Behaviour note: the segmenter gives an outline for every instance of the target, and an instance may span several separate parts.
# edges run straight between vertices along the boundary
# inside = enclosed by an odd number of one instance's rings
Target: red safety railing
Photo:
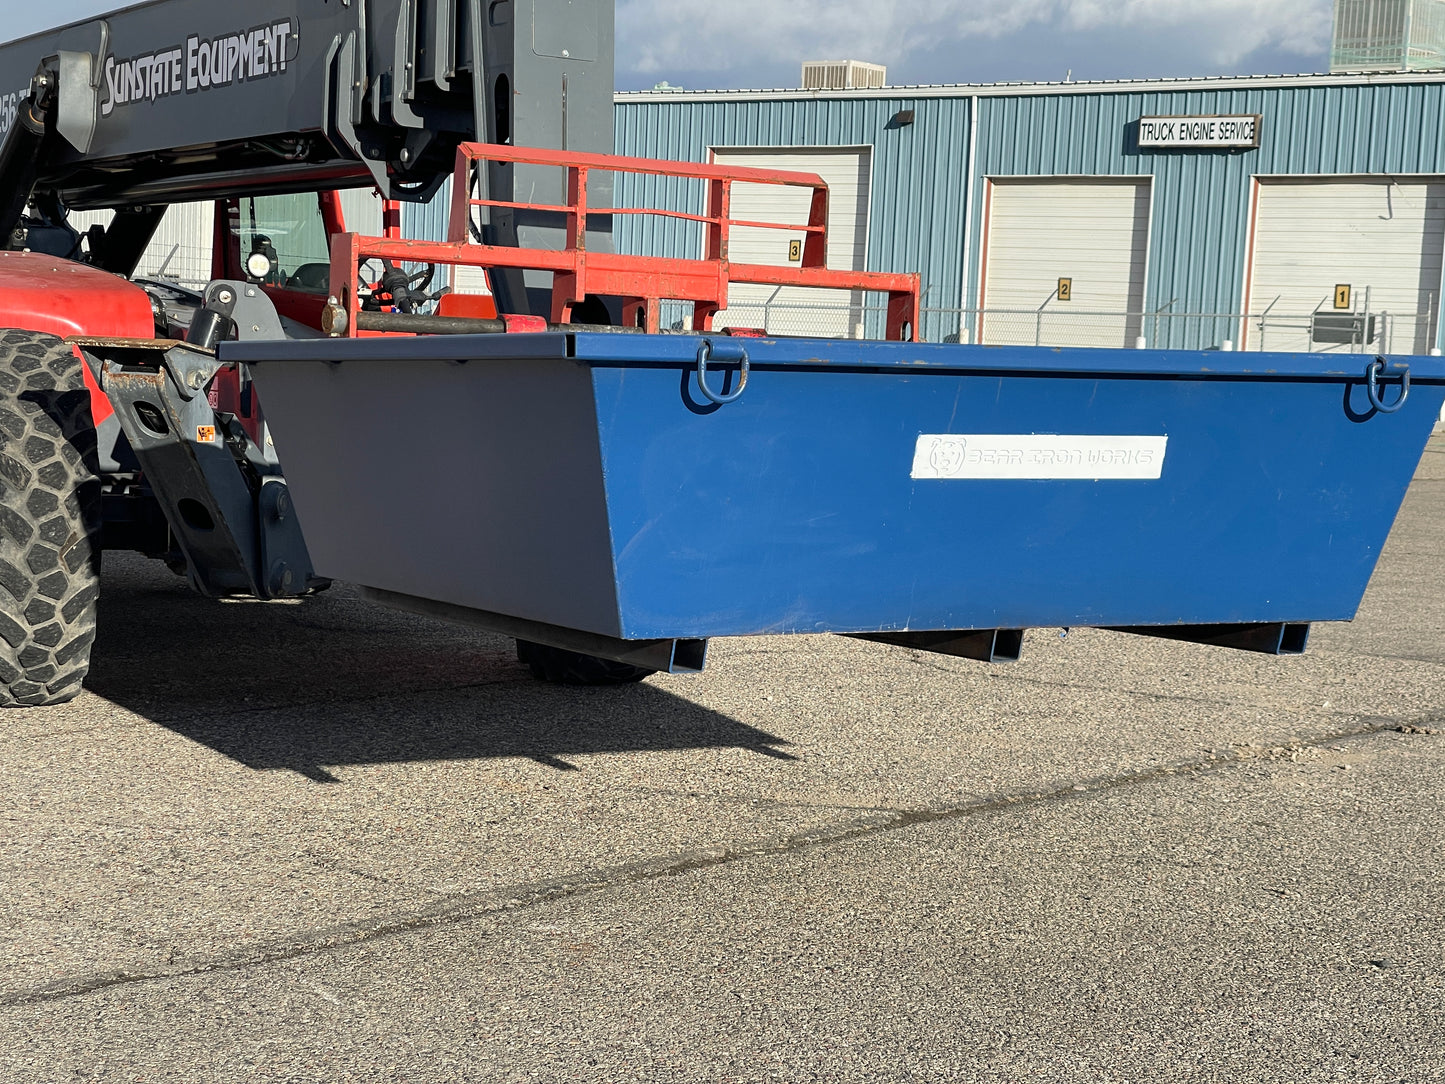
[[[712,331],[714,314],[726,308],[731,283],[879,292],[887,295],[886,338],[912,341],[917,335],[921,288],[919,275],[829,270],[827,266],[828,187],[815,174],[466,143],[459,147],[447,242],[433,242],[343,235],[333,240],[331,278],[334,293],[347,315],[345,326],[355,330],[357,265],[367,257],[427,263],[548,271],[553,274],[552,323],[569,323],[573,307],[592,295],[621,297],[625,323],[658,332],[662,301],[692,302],[694,331]],[[698,222],[704,226],[704,254],[697,260],[588,251],[588,216],[648,215]],[[699,213],[652,207],[592,208],[588,200],[588,179],[591,172],[642,174],[704,181],[706,208]],[[471,181],[478,162],[555,166],[566,172],[566,204],[546,204],[474,198]],[[472,243],[470,226],[474,207],[556,214],[566,219],[566,246],[557,250],[528,249]],[[731,216],[732,188],[737,183],[786,186],[811,190],[807,223],[780,223],[736,219]],[[768,229],[805,234],[797,266],[734,263],[728,258],[732,232],[738,228]]]

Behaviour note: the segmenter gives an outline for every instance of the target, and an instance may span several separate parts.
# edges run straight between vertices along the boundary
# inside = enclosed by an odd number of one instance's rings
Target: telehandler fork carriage
[[[255,0],[243,10],[205,0],[155,0],[0,47],[0,705],[50,705],[77,695],[90,660],[102,549],[131,548],[164,560],[202,594],[298,598],[343,578],[382,604],[482,626],[518,639],[520,660],[545,679],[598,684],[702,669],[711,637],[829,632],[990,662],[1018,659],[1026,628],[1099,626],[1280,655],[1304,651],[1311,621],[1352,619],[1445,395],[1440,359],[979,347],[918,342],[919,276],[828,268],[828,187],[813,175],[615,157],[612,144],[612,5],[604,0]],[[747,284],[839,290],[884,302],[871,339],[781,338],[728,325],[727,306]],[[168,205],[206,200],[216,204],[212,275],[202,290],[133,277]],[[697,232],[693,255],[616,252],[613,225],[644,214]],[[447,241],[402,238],[397,204],[430,200],[452,179]],[[733,261],[737,231],[775,230],[800,241],[796,266]],[[740,185],[797,189],[801,218],[784,223],[738,214]],[[373,187],[386,202],[382,237],[348,231],[336,190]],[[445,267],[484,269],[491,299],[433,290]],[[111,210],[108,225],[73,229],[70,210]],[[629,193],[672,192],[650,207]],[[687,313],[665,328],[664,305]]]

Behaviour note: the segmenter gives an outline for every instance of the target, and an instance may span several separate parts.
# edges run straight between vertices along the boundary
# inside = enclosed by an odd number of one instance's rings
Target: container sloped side
[[[234,352],[252,367],[315,567],[322,575],[399,594],[613,636],[620,635],[590,372],[567,358],[561,336],[500,336],[476,350],[460,339],[378,339],[256,344]]]
[[[739,401],[719,408],[701,400],[685,357],[673,368],[595,362],[601,440],[624,634],[630,638],[778,633],[1323,621],[1352,619],[1445,397],[1437,359],[1414,359],[1423,370],[1404,409],[1392,415],[1371,411],[1361,375],[1341,375],[1335,358],[1293,359],[1290,373],[1203,372],[1198,359],[1217,365],[1221,355],[1155,356],[1155,369],[1176,365],[1178,372],[1128,372],[1131,351],[1069,351],[1076,364],[1056,372],[967,372],[941,364],[857,366],[769,364],[763,346]],[[955,436],[961,448],[1001,436],[1168,438],[1159,478],[914,478],[912,468],[921,435]],[[986,366],[990,352],[954,346],[958,360]]]

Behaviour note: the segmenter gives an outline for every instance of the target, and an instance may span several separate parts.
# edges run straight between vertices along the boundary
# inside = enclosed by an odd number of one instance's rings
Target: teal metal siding
[[[963,288],[963,237],[968,168],[968,98],[911,99],[906,97],[876,98],[740,101],[620,102],[616,114],[616,151],[629,156],[705,162],[711,149],[742,146],[783,147],[869,146],[872,160],[867,270],[922,273],[926,307],[956,308]],[[617,235],[619,251],[692,257],[703,250],[699,225],[643,216],[621,218]],[[701,187],[664,179],[625,179],[616,189],[620,206],[657,206],[694,211],[703,210]],[[924,320],[923,334],[934,339],[957,331],[957,316]],[[889,127],[896,113],[907,108],[916,111],[913,125]]]
[[[1157,93],[1110,93],[981,98],[979,111],[978,166],[972,201],[976,223],[965,305],[976,304],[982,236],[982,196],[985,176],[1152,175],[1151,234],[1145,311],[1168,308],[1177,313],[1232,313],[1242,311],[1252,177],[1257,176],[1445,174],[1445,83],[1409,84],[1280,87]],[[1143,115],[1256,114],[1263,116],[1261,149],[1250,151],[1140,151],[1135,144],[1136,121]],[[1217,343],[1229,324],[1190,320],[1162,322],[1159,346],[1205,346]]]
[[[404,236],[412,239],[439,241],[445,240],[448,235],[452,182],[448,178],[428,204],[402,204],[402,227]]]

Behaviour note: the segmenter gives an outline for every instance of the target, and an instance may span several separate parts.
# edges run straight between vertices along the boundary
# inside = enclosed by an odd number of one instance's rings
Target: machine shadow
[[[200,598],[162,568],[128,555],[107,554],[95,650],[88,691],[255,770],[291,770],[319,782],[336,781],[327,767],[404,762],[522,757],[562,770],[576,770],[566,757],[592,754],[734,748],[792,761],[784,740],[667,691],[661,684],[692,680],[660,676],[632,686],[589,688],[551,686],[535,681],[515,660],[511,640],[374,606],[343,586],[299,603],[228,603]]]

